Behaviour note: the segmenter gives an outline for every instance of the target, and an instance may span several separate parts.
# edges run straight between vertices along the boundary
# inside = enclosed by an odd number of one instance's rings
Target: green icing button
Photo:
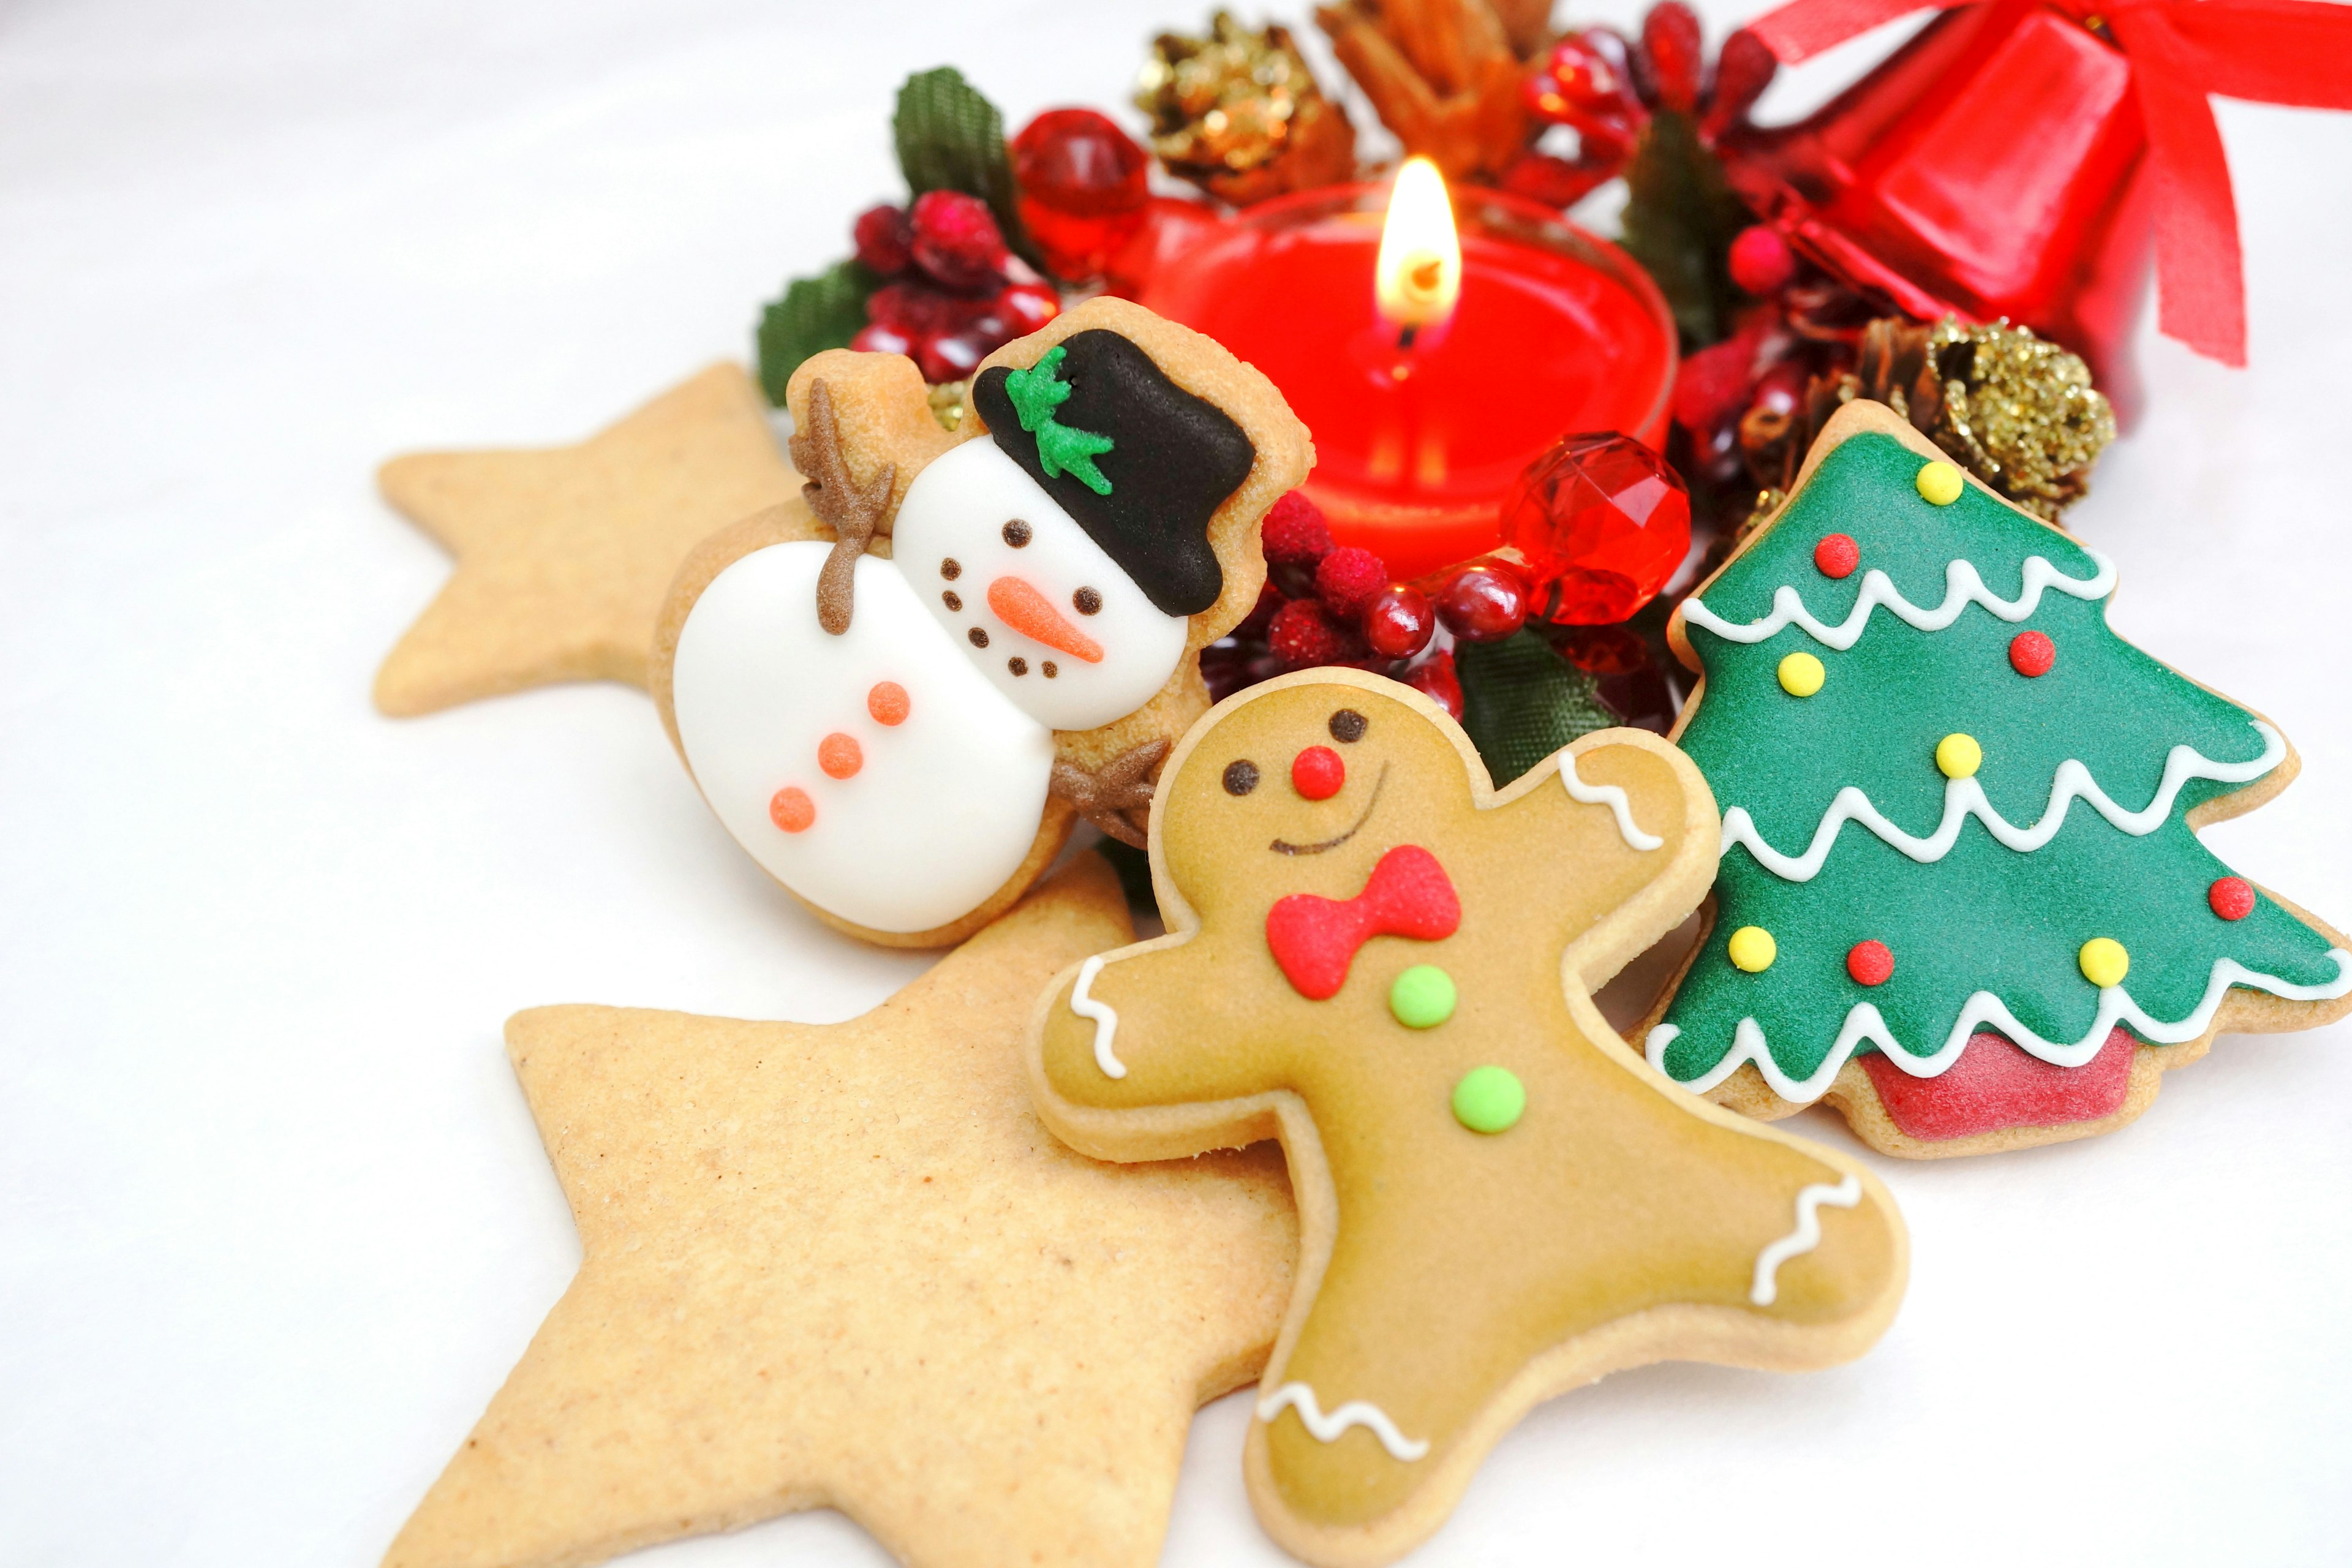
[[[1523,1114],[1526,1104],[1526,1091],[1517,1078],[1505,1068],[1488,1065],[1472,1069],[1458,1081],[1452,1095],[1452,1109],[1458,1121],[1467,1129],[1480,1133],[1499,1133],[1514,1126]]]
[[[1449,974],[1436,965],[1422,964],[1406,968],[1392,983],[1388,1004],[1398,1022],[1412,1029],[1426,1029],[1444,1023],[1455,1012],[1457,991]]]

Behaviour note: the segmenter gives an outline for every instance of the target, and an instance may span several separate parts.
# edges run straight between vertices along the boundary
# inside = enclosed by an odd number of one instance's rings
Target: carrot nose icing
[[[1105,654],[1102,646],[1070,623],[1035,586],[1018,577],[1002,575],[990,583],[986,597],[991,611],[1011,629],[1028,638],[1087,663],[1100,663]]]

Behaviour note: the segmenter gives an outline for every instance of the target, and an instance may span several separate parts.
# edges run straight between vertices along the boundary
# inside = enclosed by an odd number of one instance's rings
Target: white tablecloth
[[[585,1000],[821,1021],[856,1014],[924,965],[829,935],[772,888],[700,807],[641,694],[614,686],[558,689],[396,723],[367,705],[373,667],[445,577],[446,559],[373,496],[373,465],[401,448],[573,440],[714,357],[738,353],[778,279],[838,255],[853,211],[896,190],[885,120],[907,70],[957,61],[1020,122],[1055,101],[1118,107],[1150,31],[1202,19],[1186,0],[927,5],[752,1],[20,3],[0,10],[0,1563],[369,1563],[380,1553],[572,1276],[578,1244],[499,1046],[502,1019],[527,1005]],[[1658,1366],[1550,1404],[1503,1443],[1422,1563],[2342,1563],[2352,1456],[2352,1026],[2312,1035],[2226,1039],[2123,1135],[1992,1160],[1879,1166],[1904,1205],[1916,1248],[1909,1300],[1874,1354],[1814,1376]],[[2076,526],[2122,566],[2116,625],[2162,658],[2269,712],[2302,749],[2298,787],[2209,837],[2245,873],[2352,921],[2352,705],[2346,704],[2347,408],[2352,373],[2352,117],[2222,106],[2248,256],[2253,368],[2231,373],[2148,336],[2149,417],[2106,458]],[[1243,1400],[1202,1415],[1175,1507],[1171,1563],[1277,1563],[1240,1488]],[[644,1564],[881,1563],[882,1552],[839,1516],[814,1514],[646,1554]],[[1849,53],[1775,89],[1791,109],[1858,68]]]

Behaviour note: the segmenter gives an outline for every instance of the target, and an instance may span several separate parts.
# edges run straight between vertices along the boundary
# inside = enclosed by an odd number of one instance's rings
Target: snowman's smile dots
[[[774,826],[787,834],[796,834],[806,830],[814,822],[815,813],[814,804],[806,792],[796,786],[786,786],[774,794],[770,802],[769,814]]]

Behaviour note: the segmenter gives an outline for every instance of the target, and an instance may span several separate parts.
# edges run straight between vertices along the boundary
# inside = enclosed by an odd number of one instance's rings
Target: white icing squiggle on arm
[[[1849,1209],[1859,1205],[1863,1191],[1858,1177],[1850,1173],[1838,1184],[1819,1184],[1803,1186],[1795,1199],[1796,1227],[1790,1233],[1769,1244],[1758,1255],[1750,1300],[1758,1307],[1770,1306],[1777,1299],[1777,1269],[1790,1258],[1814,1250],[1822,1238],[1817,1212],[1824,1204]]]
[[[1685,600],[1681,611],[1686,621],[1727,640],[1747,644],[1763,641],[1792,623],[1826,646],[1843,652],[1859,639],[1874,606],[1882,605],[1916,629],[1939,632],[1952,625],[1969,604],[1980,605],[2002,620],[2015,623],[2034,613],[2045,587],[2084,600],[2102,599],[2114,591],[2116,574],[2113,562],[2096,551],[2084,551],[2097,570],[2092,579],[2071,578],[2041,555],[2030,556],[2022,565],[2021,593],[2015,601],[2002,599],[1984,584],[1972,563],[1958,559],[1947,563],[1947,596],[1937,607],[1922,608],[1908,602],[1884,571],[1874,568],[1866,573],[1860,594],[1844,621],[1832,625],[1814,617],[1793,585],[1783,584],[1775,591],[1773,614],[1752,622],[1735,624],[1717,616],[1696,597]]]
[[[1097,954],[1085,959],[1069,1004],[1074,1014],[1095,1021],[1094,1056],[1100,1071],[1113,1079],[1125,1078],[1128,1069],[1111,1051],[1118,1016],[1108,1004],[1090,998],[1089,988],[1105,965],[1106,956]]]
[[[1391,1417],[1371,1403],[1360,1400],[1347,1402],[1325,1415],[1312,1389],[1304,1382],[1290,1382],[1258,1405],[1257,1416],[1261,1421],[1271,1422],[1286,1407],[1295,1408],[1310,1435],[1321,1443],[1330,1444],[1352,1426],[1369,1428],[1391,1458],[1402,1462],[1414,1462],[1428,1454],[1428,1441],[1405,1439]]]
[[[1630,847],[1639,851],[1651,851],[1661,847],[1665,840],[1640,828],[1632,816],[1628,796],[1622,788],[1612,784],[1588,785],[1579,777],[1573,754],[1563,750],[1559,760],[1561,776],[1570,797],[1581,804],[1604,805],[1609,807],[1622,837]]]

